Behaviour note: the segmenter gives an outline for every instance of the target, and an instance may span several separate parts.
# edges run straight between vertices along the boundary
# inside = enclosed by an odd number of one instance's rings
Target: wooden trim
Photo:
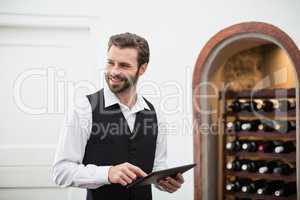
[[[199,111],[199,91],[196,87],[200,84],[201,74],[203,70],[203,67],[207,60],[209,56],[220,43],[230,38],[244,34],[256,33],[268,36],[272,38],[286,50],[289,56],[295,67],[298,79],[300,76],[300,56],[299,51],[297,47],[291,38],[284,32],[280,29],[270,24],[265,23],[261,22],[246,22],[237,24],[224,29],[215,35],[209,40],[201,51],[196,62],[193,74],[192,88],[193,94],[192,102],[193,104],[193,120],[194,128],[193,132],[194,146],[194,160],[197,164],[194,170],[194,200],[202,200],[201,175],[202,164],[201,157],[201,137],[199,129],[197,128],[200,124],[199,123],[200,112]]]

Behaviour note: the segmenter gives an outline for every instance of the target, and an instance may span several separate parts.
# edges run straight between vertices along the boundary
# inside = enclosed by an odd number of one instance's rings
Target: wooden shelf
[[[227,117],[236,117],[241,118],[245,117],[250,118],[256,118],[257,120],[257,117],[266,118],[278,119],[283,118],[295,118],[296,116],[296,110],[294,109],[287,112],[281,112],[277,111],[269,112],[257,111],[253,113],[254,112],[243,111],[239,112],[235,112],[229,111],[226,113]]]
[[[257,179],[274,180],[281,180],[287,182],[297,181],[296,180],[296,175],[294,174],[287,175],[273,174],[265,174],[255,173],[240,171],[228,171],[227,169],[226,173],[227,175],[240,177],[243,178]]]
[[[271,195],[260,195],[253,193],[244,193],[240,192],[236,193],[232,192],[225,192],[225,195],[229,195],[238,197],[243,198],[257,199],[272,200],[295,200],[297,199],[296,195],[294,195],[287,197],[278,197]]]
[[[254,91],[250,90],[237,92],[233,91],[226,91],[226,99],[246,98],[294,98],[296,95],[295,89],[293,88],[288,89],[280,88],[275,88],[273,89],[265,89]],[[222,90],[221,92],[220,96],[222,94]]]
[[[284,88],[265,89],[254,91],[243,91],[239,92],[229,91],[221,91],[220,96],[224,101],[224,113],[222,115],[224,122],[235,118],[248,120],[252,120],[256,119],[261,120],[265,119],[280,120],[296,120],[296,114],[297,110],[293,109],[286,112],[281,112],[277,110],[267,112],[261,111],[249,112],[245,111],[237,112],[233,112],[227,107],[230,100],[241,99],[277,99],[296,98],[296,92],[295,88],[286,89]],[[224,142],[228,141],[227,137],[237,137],[236,139],[242,140],[265,141],[275,140],[288,141],[296,141],[297,134],[296,130],[285,133],[275,132],[255,131],[228,131],[225,127],[224,134]],[[225,150],[223,151],[224,157],[224,163],[229,156],[234,156],[239,159],[260,160],[270,161],[275,160],[279,160],[283,162],[296,164],[296,152],[278,154],[274,153],[254,152],[239,151],[239,152]],[[262,179],[270,181],[279,180],[287,182],[297,181],[297,177],[296,172],[289,175],[271,174],[262,174],[254,172],[238,171],[232,171],[226,170],[224,166],[223,166],[225,170],[222,172],[225,180],[231,176],[242,178],[248,178],[254,180]],[[271,195],[259,195],[255,193],[232,192],[224,191],[223,195],[232,197],[246,198],[254,200],[258,200],[262,199],[267,200],[286,200],[297,199],[297,195],[286,197],[278,197]]]
[[[251,158],[255,157],[260,159],[258,160],[280,160],[291,161],[295,161],[296,159],[296,152],[288,153],[279,154],[273,153],[254,152],[247,152],[239,151],[241,152],[226,151],[226,154],[232,156],[236,156],[245,158],[247,157]]]
[[[296,131],[291,131],[287,133],[273,132],[255,131],[257,132],[245,131],[233,132],[229,132],[227,129],[225,133],[228,136],[235,136],[240,137],[238,136],[253,137],[260,137],[266,139],[272,139],[272,140],[277,138],[281,139],[291,139],[295,140],[296,138]]]

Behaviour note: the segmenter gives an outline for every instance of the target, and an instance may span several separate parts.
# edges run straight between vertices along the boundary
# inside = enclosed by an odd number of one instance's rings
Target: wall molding
[[[0,26],[25,27],[55,28],[76,29],[92,29],[95,24],[99,23],[100,18],[98,16],[76,15],[51,14],[43,14],[21,13],[16,13],[0,12]]]
[[[53,162],[55,149],[56,149],[56,144],[41,144],[37,145],[33,144],[6,144],[4,145],[0,145],[0,157],[1,163],[0,167],[19,167],[38,166],[42,167],[47,166],[51,166]]]

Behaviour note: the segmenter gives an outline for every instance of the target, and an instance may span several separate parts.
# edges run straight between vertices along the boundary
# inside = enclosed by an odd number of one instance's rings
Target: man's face
[[[110,50],[108,52],[107,57],[107,61],[105,78],[109,87],[113,93],[121,93],[135,85],[138,79],[139,75],[141,75],[140,71],[138,67],[137,56],[138,58],[138,53],[136,49],[132,48],[127,48],[119,49],[121,48],[115,46],[111,46]]]

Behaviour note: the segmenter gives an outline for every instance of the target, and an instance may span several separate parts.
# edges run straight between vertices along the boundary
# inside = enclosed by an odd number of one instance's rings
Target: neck
[[[137,96],[136,87],[134,86],[130,88],[127,89],[129,90],[126,90],[120,93],[116,94],[116,95],[119,99],[121,103],[129,107],[130,108],[132,108],[135,104],[137,100]]]

